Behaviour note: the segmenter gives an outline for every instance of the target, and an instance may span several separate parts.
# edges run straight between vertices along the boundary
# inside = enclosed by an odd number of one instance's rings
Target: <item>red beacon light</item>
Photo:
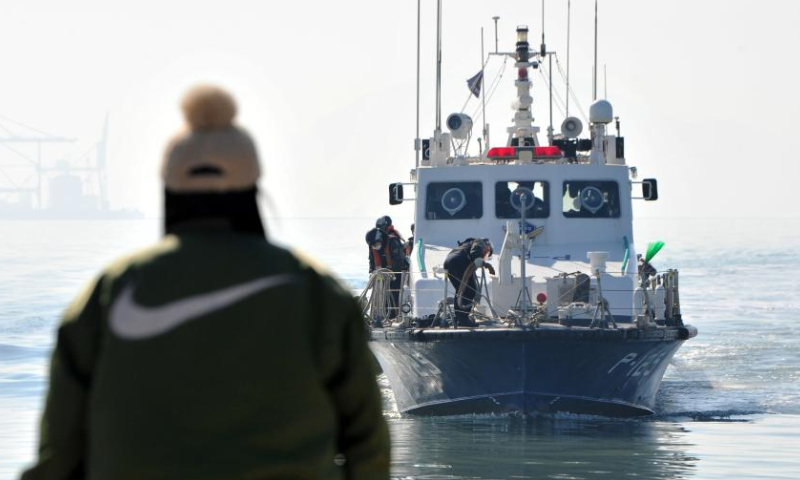
[[[517,153],[515,147],[494,147],[489,150],[487,154],[488,158],[496,159],[500,160],[505,159],[517,159]]]
[[[558,146],[538,146],[534,148],[534,157],[560,157],[562,154],[562,152]]]
[[[541,158],[545,157],[549,158],[562,156],[562,152],[558,146],[547,146],[525,147],[517,148],[519,147],[494,147],[490,149],[487,154],[488,159],[503,160],[517,159],[519,155],[519,150],[528,151],[532,151],[534,158]]]
[[[545,303],[547,300],[547,296],[545,293],[541,292],[542,293],[538,293],[536,297],[536,301],[541,305]]]

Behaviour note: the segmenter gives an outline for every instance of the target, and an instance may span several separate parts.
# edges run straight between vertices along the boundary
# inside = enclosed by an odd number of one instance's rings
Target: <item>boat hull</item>
[[[546,413],[561,412],[627,417],[651,414],[663,375],[671,359],[684,340],[697,334],[693,327],[676,327],[645,330],[636,328],[616,329],[565,328],[548,326],[534,329],[437,329],[396,331],[376,329],[371,332],[371,347],[392,387],[399,411],[407,413],[441,415],[494,412]]]

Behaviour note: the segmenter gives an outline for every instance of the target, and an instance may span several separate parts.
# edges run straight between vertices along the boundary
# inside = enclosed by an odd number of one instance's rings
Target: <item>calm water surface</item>
[[[635,240],[641,244],[660,238],[668,244],[655,261],[656,267],[681,269],[683,313],[688,322],[698,327],[701,335],[683,345],[667,372],[658,400],[656,417],[643,420],[620,420],[566,415],[542,417],[500,416],[472,416],[421,418],[398,414],[385,378],[380,378],[393,442],[393,477],[404,479],[496,479],[519,478],[583,479],[651,478],[658,479],[800,479],[800,238],[800,220],[692,220],[664,219],[637,222]],[[126,222],[0,222],[0,480],[15,478],[34,455],[37,423],[46,384],[46,369],[56,323],[65,305],[101,267],[121,254],[153,242],[160,234],[158,221]],[[366,283],[366,262],[363,236],[373,219],[323,220],[270,220],[271,236],[300,248],[321,260],[356,290]]]

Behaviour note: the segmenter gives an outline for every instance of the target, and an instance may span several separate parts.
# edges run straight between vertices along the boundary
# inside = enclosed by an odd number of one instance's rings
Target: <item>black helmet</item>
[[[494,247],[489,238],[484,238],[482,239],[486,247],[488,248],[490,257],[494,252]]]
[[[376,223],[376,227],[382,230],[384,230],[388,228],[388,227],[392,225],[392,218],[387,215],[388,216],[383,216],[377,219]]]
[[[365,237],[366,242],[371,248],[376,248],[375,245],[378,244],[377,249],[379,249],[383,242],[384,235],[377,227],[368,231]]]

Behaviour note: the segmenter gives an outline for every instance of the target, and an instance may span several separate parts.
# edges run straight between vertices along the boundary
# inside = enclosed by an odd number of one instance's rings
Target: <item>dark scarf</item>
[[[165,206],[164,228],[166,235],[188,228],[195,230],[202,229],[207,226],[211,229],[227,228],[237,233],[251,234],[266,236],[265,229],[261,220],[257,203],[257,187],[248,190],[220,193],[174,193],[165,190],[164,195]]]

